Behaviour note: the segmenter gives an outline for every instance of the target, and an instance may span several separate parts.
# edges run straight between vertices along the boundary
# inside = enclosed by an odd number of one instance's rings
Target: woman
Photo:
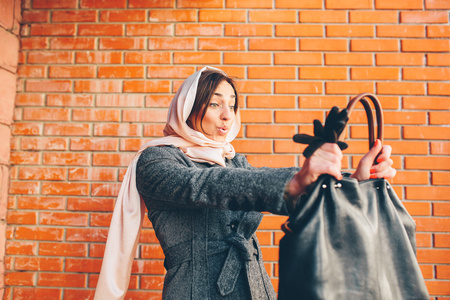
[[[240,128],[238,105],[239,98],[233,80],[220,70],[208,66],[188,77],[179,90],[172,101],[163,138],[152,141],[143,146],[131,164],[124,181],[114,213],[95,299],[122,299],[127,289],[132,259],[127,259],[136,249],[139,226],[139,214],[143,212],[142,201],[147,206],[148,214],[165,255],[166,274],[162,299],[276,299],[275,293],[264,267],[260,248],[255,232],[262,218],[262,211],[286,215],[295,205],[298,198],[322,174],[329,174],[341,180],[341,164],[342,154],[337,144],[325,144],[306,160],[302,168],[252,168],[242,155],[236,154],[230,142],[236,137]],[[353,176],[360,180],[376,177],[394,177],[395,170],[391,168],[390,148],[378,142],[361,161]],[[117,264],[125,259],[127,263],[120,276]],[[373,167],[373,160],[380,151],[379,164]],[[139,205],[139,193],[142,200]]]

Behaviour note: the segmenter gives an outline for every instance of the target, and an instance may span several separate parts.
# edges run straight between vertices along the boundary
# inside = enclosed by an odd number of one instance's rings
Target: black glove
[[[309,135],[305,134],[297,134],[293,136],[294,142],[310,145],[304,150],[303,155],[307,158],[311,156],[315,151],[325,143],[337,143],[341,150],[345,150],[348,146],[348,144],[337,140],[344,129],[348,121],[348,113],[347,109],[343,109],[343,110],[339,112],[339,107],[334,106],[330,111],[325,121],[325,126],[322,126],[322,123],[317,119],[313,121],[314,127],[314,136]]]

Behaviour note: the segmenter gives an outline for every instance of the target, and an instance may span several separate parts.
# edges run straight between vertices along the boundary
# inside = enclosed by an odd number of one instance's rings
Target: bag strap
[[[378,99],[374,94],[368,93],[362,93],[351,99],[347,106],[348,114],[349,119],[355,105],[360,101],[364,107],[367,117],[368,128],[369,140],[369,149],[371,149],[375,142],[375,130],[374,119],[371,105],[367,99],[371,101],[374,107],[376,116],[377,128],[377,138],[383,142],[384,128],[384,123],[383,114],[380,101]],[[341,135],[339,138],[340,141],[343,141],[345,135]]]

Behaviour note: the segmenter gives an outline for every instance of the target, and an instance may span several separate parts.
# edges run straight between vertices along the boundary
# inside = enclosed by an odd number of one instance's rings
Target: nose
[[[226,121],[231,119],[232,115],[233,112],[227,107],[223,107],[225,108],[223,110],[222,108],[221,119]]]

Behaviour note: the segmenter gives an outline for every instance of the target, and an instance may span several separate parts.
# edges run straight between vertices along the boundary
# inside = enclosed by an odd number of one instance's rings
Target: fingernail
[[[370,179],[376,179],[377,177],[377,175],[370,175]]]
[[[377,172],[373,169],[370,169],[370,174],[376,173]]]

